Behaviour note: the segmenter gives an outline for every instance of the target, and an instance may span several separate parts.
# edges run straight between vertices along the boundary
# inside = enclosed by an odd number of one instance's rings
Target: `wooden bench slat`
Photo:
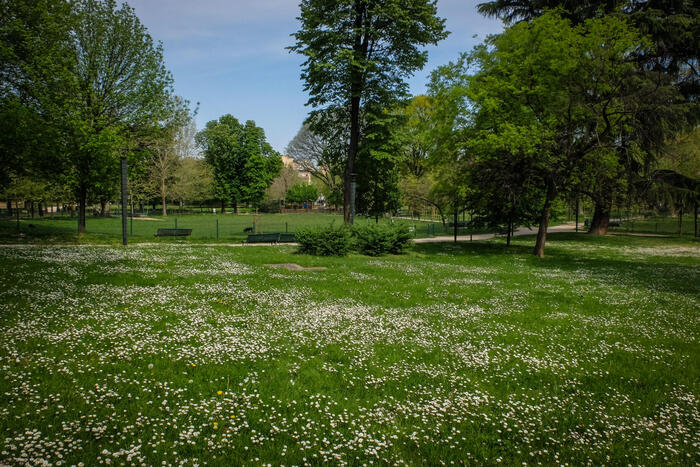
[[[279,239],[279,233],[267,233],[265,234],[250,234],[247,236],[246,243],[277,243]]]
[[[294,233],[280,233],[279,236],[279,242],[286,243],[292,243],[296,241],[296,238]]]
[[[192,234],[192,229],[161,229],[160,227],[155,235],[156,237],[165,236],[188,236]]]

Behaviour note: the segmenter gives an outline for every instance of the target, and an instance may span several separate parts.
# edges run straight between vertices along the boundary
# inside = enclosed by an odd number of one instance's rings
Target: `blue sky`
[[[166,62],[174,77],[176,93],[191,101],[200,103],[197,124],[200,129],[208,122],[230,112],[241,121],[252,120],[265,130],[268,140],[276,150],[282,153],[299,128],[310,109],[304,105],[307,99],[300,76],[301,57],[284,49],[294,42],[290,35],[298,29],[298,0],[127,0],[155,40],[163,42]],[[501,22],[482,17],[476,11],[476,4],[484,0],[438,0],[439,13],[445,20],[451,36],[434,47],[429,47],[429,63],[409,81],[412,94],[424,92],[428,76],[431,70],[456,58],[460,52],[469,50],[489,34],[501,32]]]

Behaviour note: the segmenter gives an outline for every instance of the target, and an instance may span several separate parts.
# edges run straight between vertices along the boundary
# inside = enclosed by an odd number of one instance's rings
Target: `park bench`
[[[155,235],[156,237],[173,236],[188,236],[192,234],[192,229],[167,229],[159,228]]]
[[[293,233],[263,233],[259,234],[249,234],[246,239],[245,243],[292,243],[296,241],[295,234]]]
[[[296,238],[294,233],[281,233],[280,232],[278,241],[282,243],[292,243],[296,242]]]
[[[279,233],[261,233],[259,234],[249,234],[246,239],[245,243],[277,243],[279,240]]]

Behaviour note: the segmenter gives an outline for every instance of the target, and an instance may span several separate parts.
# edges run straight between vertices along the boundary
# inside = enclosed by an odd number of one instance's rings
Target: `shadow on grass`
[[[413,251],[420,254],[432,255],[448,253],[459,256],[484,255],[520,255],[531,254],[533,249],[531,246],[516,244],[507,247],[504,243],[476,241],[474,242],[465,241],[461,241],[456,243],[452,242],[415,243],[413,247]]]
[[[61,220],[61,224],[66,224],[58,226],[56,225],[47,226],[38,221],[22,219],[19,224],[19,229],[15,220],[6,220],[0,221],[0,242],[5,243],[38,243],[67,242],[74,243],[77,239],[77,220],[73,219]]]
[[[524,257],[528,265],[534,269],[574,272],[583,270],[597,279],[613,283],[635,283],[654,292],[664,291],[685,294],[695,297],[700,296],[700,265],[685,258],[680,262],[677,257],[654,256],[653,258],[616,255],[613,251],[596,251],[595,246],[652,248],[660,246],[677,246],[698,245],[695,241],[684,239],[667,239],[636,237],[610,236],[601,237],[570,233],[555,233],[548,236],[552,243],[545,250],[545,259],[538,258],[533,255],[534,237],[519,237],[516,243],[507,247],[503,241],[414,244],[413,251],[420,254],[433,255],[448,253],[457,256],[489,256],[493,257],[518,256]],[[558,246],[555,242],[574,242],[592,249],[586,251],[574,251]]]

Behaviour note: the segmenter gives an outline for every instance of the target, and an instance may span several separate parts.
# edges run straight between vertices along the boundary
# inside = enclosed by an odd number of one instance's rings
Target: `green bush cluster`
[[[349,229],[343,226],[339,227],[335,227],[332,225],[323,227],[311,227],[298,230],[295,233],[296,240],[299,245],[299,252],[319,256],[346,256],[351,249],[352,241]]]
[[[333,226],[308,228],[299,230],[295,233],[296,240],[299,244],[299,252],[321,256],[344,256],[353,250],[369,256],[379,256],[385,254],[401,254],[410,242],[412,237],[407,226],[402,224],[367,224],[348,228],[344,226],[338,227]]]
[[[401,254],[411,241],[412,236],[408,228],[405,224],[365,224],[353,228],[353,233],[355,248],[358,252],[370,256],[379,256],[385,254]]]

